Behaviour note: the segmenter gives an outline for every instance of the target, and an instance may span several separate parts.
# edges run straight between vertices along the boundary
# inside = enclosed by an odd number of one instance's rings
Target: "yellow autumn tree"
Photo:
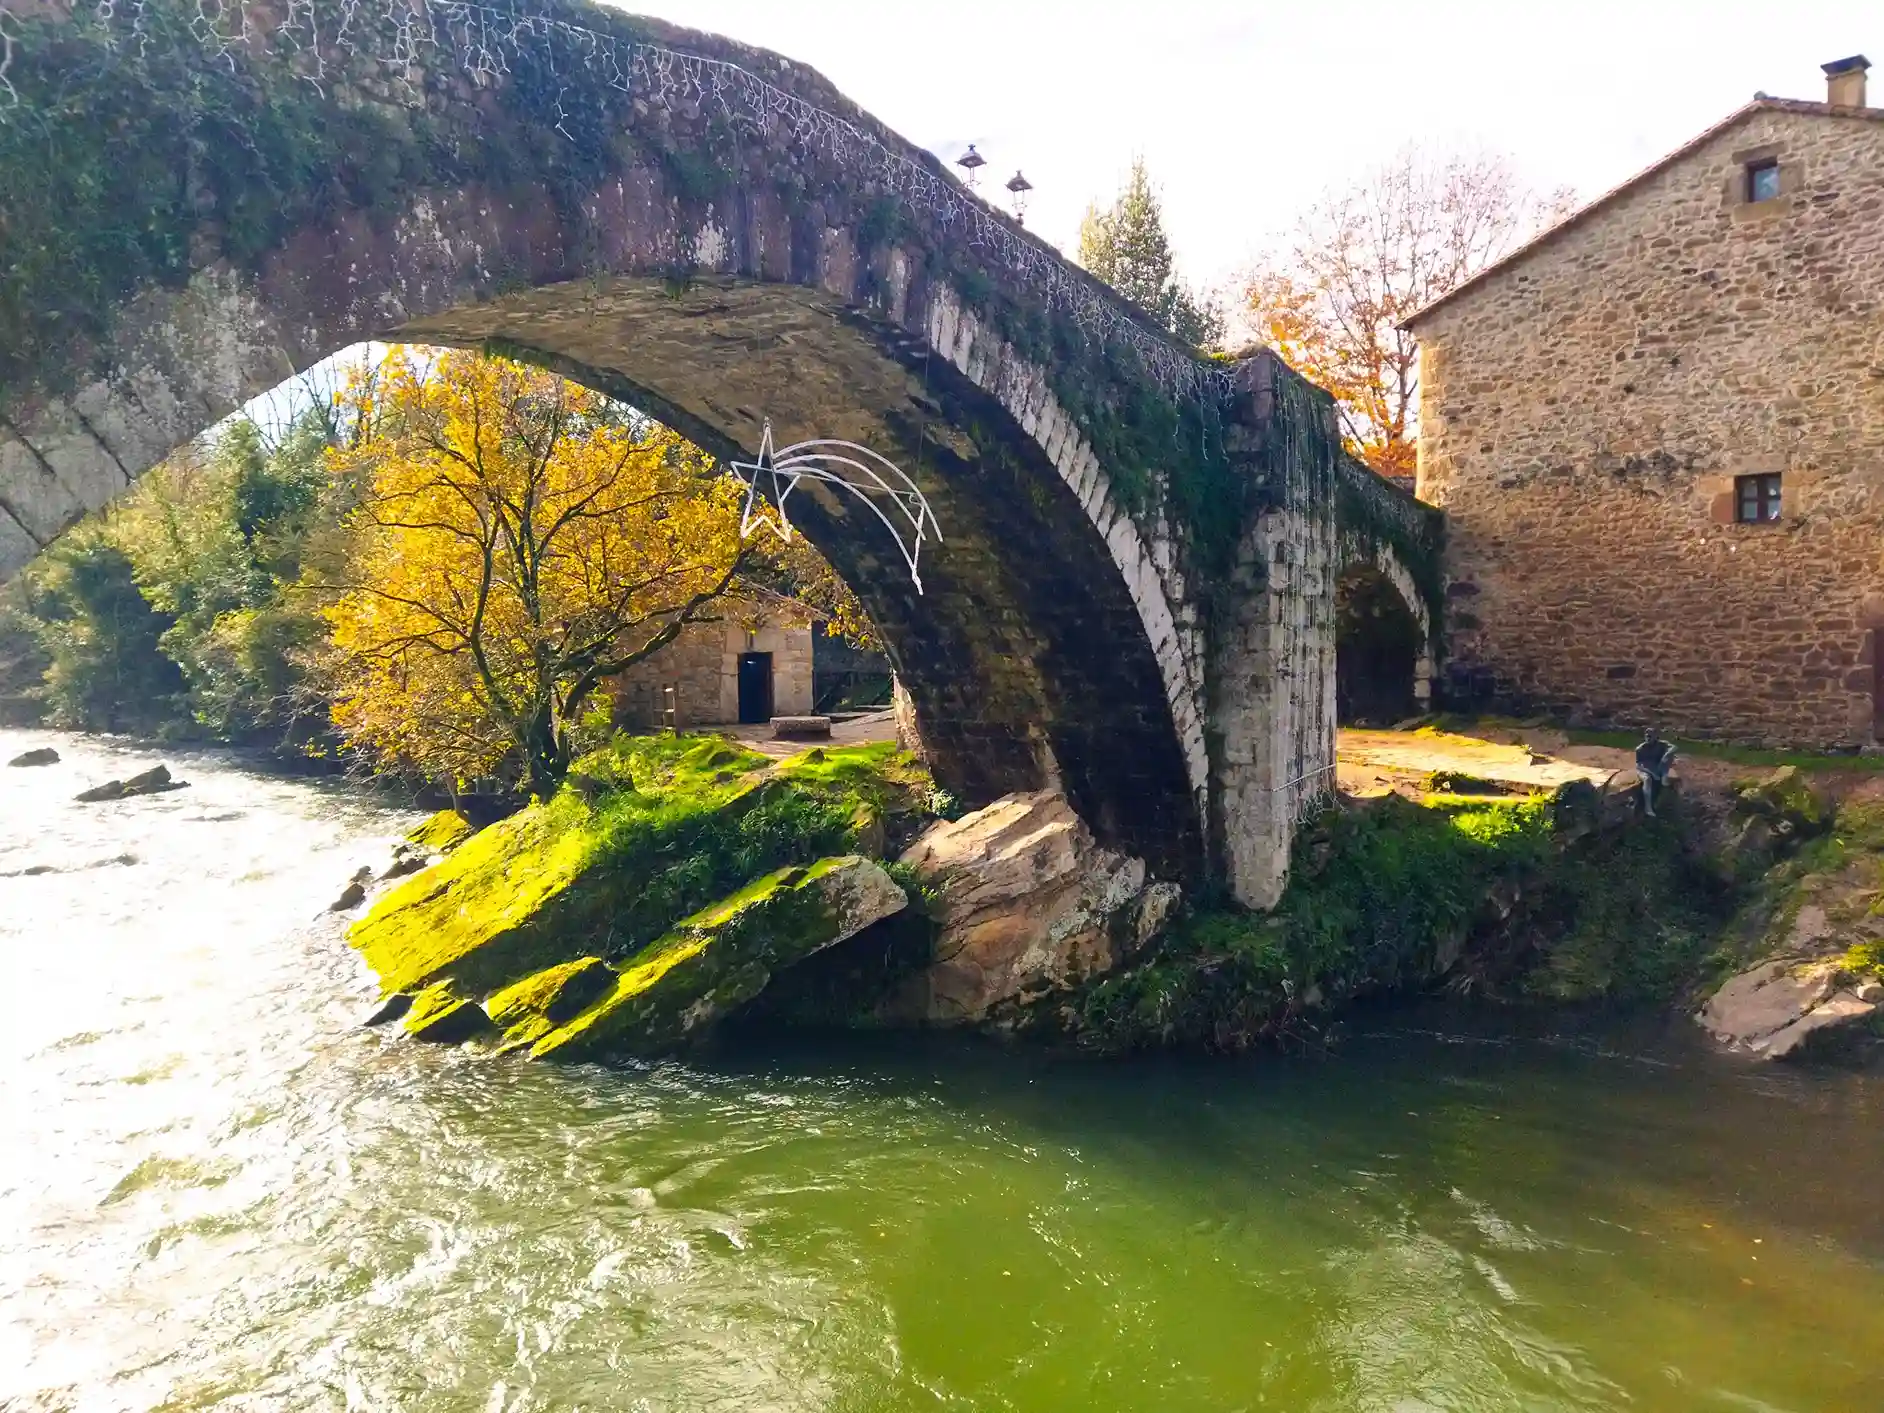
[[[448,780],[513,777],[540,798],[552,793],[567,773],[581,721],[602,683],[665,646],[730,590],[749,556],[739,537],[741,488],[678,435],[562,378],[515,363],[465,352],[423,357],[397,350],[373,377],[350,388],[347,418],[368,432],[331,454],[331,470],[356,482],[360,499],[348,567],[330,593],[332,719],[344,737],[381,759]]]

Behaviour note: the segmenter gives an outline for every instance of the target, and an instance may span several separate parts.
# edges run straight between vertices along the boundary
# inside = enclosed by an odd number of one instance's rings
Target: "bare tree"
[[[1256,264],[1249,278],[1243,314],[1254,335],[1337,398],[1348,448],[1385,476],[1414,474],[1418,408],[1417,341],[1400,323],[1418,309],[1452,291],[1536,232],[1567,214],[1575,202],[1567,189],[1541,199],[1521,184],[1505,159],[1485,153],[1437,157],[1411,145],[1353,187],[1326,192]]]

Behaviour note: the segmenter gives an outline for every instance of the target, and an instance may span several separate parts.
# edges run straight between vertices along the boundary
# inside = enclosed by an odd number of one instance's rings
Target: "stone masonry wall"
[[[770,652],[773,656],[773,709],[775,715],[805,715],[813,709],[812,628],[800,625],[765,622],[750,630],[741,624],[715,621],[692,624],[674,642],[621,675],[612,685],[615,721],[625,728],[639,730],[659,729],[664,723],[665,689],[673,687],[677,729],[738,723],[738,660],[743,652]]]
[[[1760,106],[1660,172],[1417,322],[1424,371],[1420,493],[1449,513],[1448,672],[1492,679],[1505,699],[1587,720],[1762,742],[1847,747],[1870,745],[1879,733],[1877,639],[1884,630],[1884,112],[1838,115]],[[1783,516],[1774,524],[1734,523],[1734,477],[1781,472]],[[1755,205],[1745,201],[1745,164],[1770,157],[1779,160],[1781,196]]]

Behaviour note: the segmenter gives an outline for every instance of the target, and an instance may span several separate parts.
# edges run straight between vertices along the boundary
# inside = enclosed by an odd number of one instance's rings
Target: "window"
[[[1749,203],[1756,203],[1770,200],[1780,196],[1780,179],[1779,166],[1776,159],[1766,159],[1749,163],[1746,169],[1746,198]]]
[[[1776,521],[1780,518],[1781,502],[1781,475],[1775,473],[1736,477],[1736,519],[1742,523],[1764,523]]]

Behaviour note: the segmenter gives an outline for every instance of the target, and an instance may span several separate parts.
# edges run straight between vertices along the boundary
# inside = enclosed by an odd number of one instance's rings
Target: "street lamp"
[[[1027,202],[1027,194],[1034,188],[1018,169],[1013,177],[1005,184],[1012,197],[1016,223],[1024,225],[1024,215]]]
[[[956,165],[966,170],[966,183],[971,191],[975,188],[978,169],[986,164],[986,160],[978,153],[974,144],[969,144],[965,153],[956,160]]]

